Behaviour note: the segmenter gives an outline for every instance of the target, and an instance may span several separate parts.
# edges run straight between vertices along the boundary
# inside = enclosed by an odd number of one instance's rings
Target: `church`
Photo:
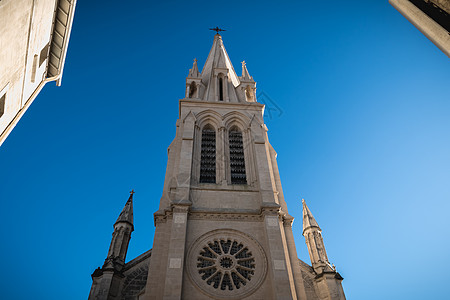
[[[292,226],[294,218],[289,214],[283,193],[275,152],[268,139],[267,128],[263,120],[264,106],[256,100],[256,84],[243,61],[241,77],[237,75],[225,49],[221,34],[217,33],[214,37],[212,48],[200,73],[195,59],[186,79],[185,97],[179,101],[179,118],[176,123],[176,135],[168,149],[168,159],[164,185],[159,208],[154,214],[155,231],[153,248],[130,261],[125,262],[128,245],[133,231],[133,191],[115,223],[109,251],[102,267],[95,270],[91,276],[93,281],[88,300],[213,299],[286,299],[315,300],[344,300],[343,279],[328,259],[320,227],[303,200],[303,233],[310,256],[311,265],[300,260],[297,255]]]

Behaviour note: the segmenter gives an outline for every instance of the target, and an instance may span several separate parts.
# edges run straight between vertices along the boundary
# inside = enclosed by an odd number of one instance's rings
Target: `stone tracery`
[[[207,284],[212,286],[217,289],[226,290],[232,290],[241,288],[241,286],[246,285],[251,279],[254,274],[255,264],[255,260],[251,252],[248,248],[241,243],[231,239],[221,239],[220,241],[208,242],[199,253],[197,266],[198,272],[203,280],[206,280]]]

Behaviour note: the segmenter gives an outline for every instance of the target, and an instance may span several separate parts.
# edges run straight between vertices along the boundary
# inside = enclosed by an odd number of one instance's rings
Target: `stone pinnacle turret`
[[[316,275],[316,283],[322,294],[320,299],[341,300],[345,300],[345,297],[341,282],[343,278],[330,263],[328,259],[323,240],[321,230],[319,226],[305,202],[302,198],[303,210],[303,235],[305,238],[311,261],[312,266]]]
[[[91,276],[93,280],[93,283],[88,300],[104,300],[117,299],[117,289],[114,284],[119,281],[124,277],[123,272],[126,256],[131,235],[134,229],[133,222],[133,197],[134,191],[132,190],[128,199],[124,207],[114,225],[114,229],[107,257],[102,267],[95,270]]]
[[[121,270],[125,262],[125,260],[129,242],[131,237],[131,233],[134,231],[133,218],[133,198],[134,190],[132,190],[128,199],[125,205],[118,218],[114,224],[114,230],[112,239],[107,258],[106,259],[103,268],[108,267],[112,267],[117,270]]]
[[[125,222],[130,224],[133,228],[134,230],[133,219],[133,197],[134,191],[133,189],[130,193],[129,199],[127,201],[123,209],[115,223],[115,225],[119,223],[120,222]]]
[[[329,269],[332,270],[331,266],[328,260],[320,228],[306,204],[306,202],[302,198],[303,210],[303,236],[305,237],[307,245],[311,260],[312,265],[316,273],[320,274]]]

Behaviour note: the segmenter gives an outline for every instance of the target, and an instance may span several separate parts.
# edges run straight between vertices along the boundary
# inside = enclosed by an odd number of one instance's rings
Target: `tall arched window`
[[[223,78],[221,77],[220,76],[218,80],[219,84],[219,101],[223,101]]]
[[[231,184],[247,184],[245,166],[243,142],[242,134],[237,127],[233,127],[229,132],[230,167],[231,179]]]
[[[216,183],[216,136],[215,131],[213,127],[208,125],[203,128],[202,132],[201,147],[200,177],[200,183]]]

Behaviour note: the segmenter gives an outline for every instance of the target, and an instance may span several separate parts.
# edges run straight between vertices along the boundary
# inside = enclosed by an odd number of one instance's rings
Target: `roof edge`
[[[123,271],[125,271],[129,269],[143,261],[151,256],[152,252],[152,249],[150,249],[147,251],[135,258],[125,264]]]
[[[71,32],[75,9],[77,0],[59,0],[55,8],[55,12],[50,44],[50,50],[47,65],[47,79],[51,79],[52,81],[56,81],[57,86],[61,85],[62,76]],[[64,32],[60,32],[62,27]],[[57,42],[62,39],[62,42]]]

